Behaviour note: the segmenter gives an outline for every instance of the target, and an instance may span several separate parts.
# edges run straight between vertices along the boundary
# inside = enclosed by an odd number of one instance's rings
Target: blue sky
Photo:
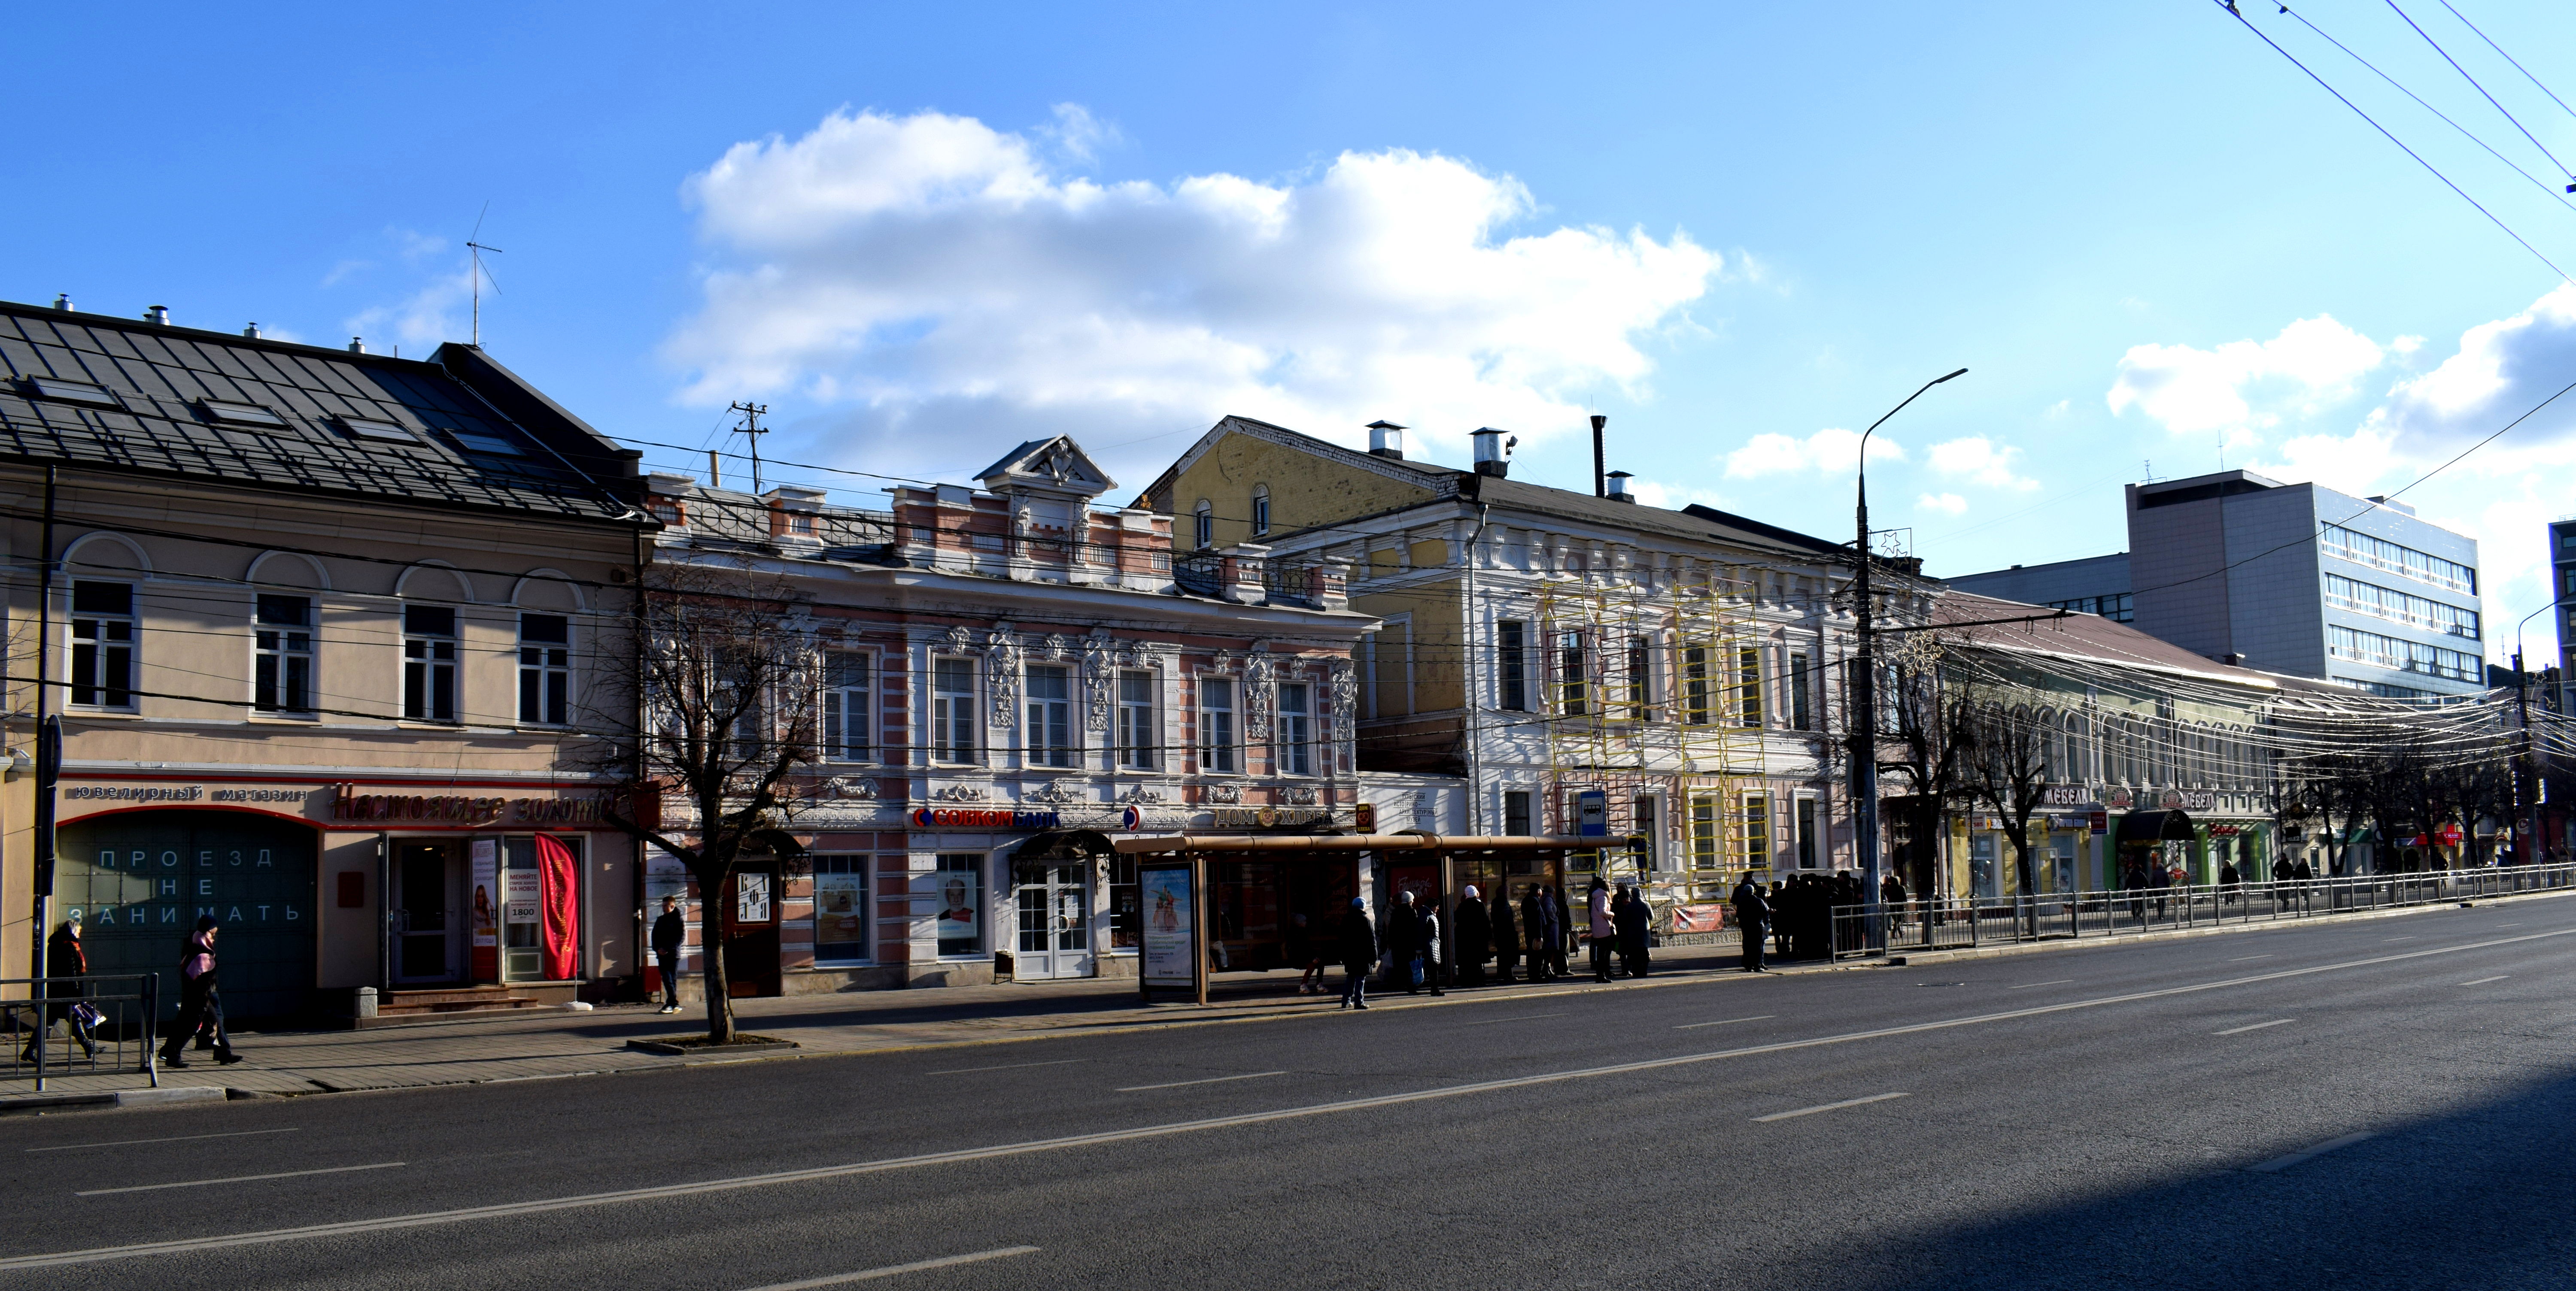
[[[2367,494],[2404,484],[2576,377],[2576,291],[2213,4],[2160,0],[2125,4],[1249,7],[603,6],[40,9],[18,16],[17,173],[0,294],[128,315],[164,303],[179,322],[423,352],[466,331],[461,245],[481,211],[501,294],[484,298],[486,346],[611,434],[692,448],[715,443],[733,398],[770,404],[777,458],[958,479],[1027,434],[1072,430],[1132,489],[1226,412],[1353,441],[1379,415],[1418,426],[1417,454],[1463,463],[1466,431],[1490,423],[1522,437],[1515,475],[1584,486],[1583,411],[1611,415],[1611,465],[1636,472],[1648,500],[1703,501],[1825,534],[1849,524],[1849,436],[1933,374],[1970,367],[1886,427],[1872,507],[1942,574],[2119,550],[2121,484],[2242,465]],[[2406,496],[2483,542],[2492,653],[2546,596],[2542,523],[2576,507],[2576,405],[2548,412]],[[2326,0],[2299,10],[2543,180],[2576,155],[2576,122],[2431,0],[2400,1],[2540,139],[2525,141],[2382,2]],[[2246,13],[2556,261],[2576,269],[2576,210],[2478,150],[2263,2]],[[2576,9],[2504,0],[2452,1],[2561,95],[2576,94]],[[805,475],[863,502],[866,481]]]

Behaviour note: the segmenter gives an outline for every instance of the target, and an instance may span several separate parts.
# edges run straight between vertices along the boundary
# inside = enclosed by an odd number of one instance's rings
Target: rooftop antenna
[[[483,253],[505,253],[502,249],[481,244],[477,240],[480,228],[489,206],[488,199],[467,242],[472,264],[472,279],[471,283],[472,305],[470,343],[479,349],[479,289],[488,276],[480,258]],[[496,280],[492,280],[496,295],[501,293]]]
[[[760,467],[757,446],[758,436],[768,431],[759,426],[757,419],[768,411],[767,406],[744,402],[736,402],[730,405],[731,410],[743,414],[744,420],[741,431],[745,434],[750,447],[750,458],[752,474],[752,494],[757,495],[761,492]]]

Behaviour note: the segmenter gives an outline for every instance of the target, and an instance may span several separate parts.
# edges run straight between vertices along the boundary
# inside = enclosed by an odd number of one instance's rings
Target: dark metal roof
[[[470,347],[447,345],[429,361],[408,360],[17,304],[0,305],[0,456],[297,491],[596,519],[622,519],[632,514],[605,479],[620,461],[616,447]],[[89,383],[112,392],[117,406],[42,398],[33,377]],[[418,444],[400,444],[351,432],[344,419],[393,424],[413,432]],[[259,425],[216,418],[209,403],[265,407],[281,424]]]

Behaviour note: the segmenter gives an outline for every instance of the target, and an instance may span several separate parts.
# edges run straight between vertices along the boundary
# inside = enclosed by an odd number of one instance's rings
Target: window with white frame
[[[1737,651],[1737,678],[1740,694],[1739,721],[1746,728],[1760,728],[1764,723],[1764,703],[1760,649],[1755,647],[1740,647]]]
[[[1557,679],[1560,689],[1560,716],[1586,716],[1590,708],[1588,659],[1585,640],[1580,630],[1567,630],[1557,635]]]
[[[519,722],[526,724],[564,725],[569,723],[570,672],[569,665],[569,619],[564,615],[522,613],[520,623],[519,666]]]
[[[1794,652],[1789,655],[1788,671],[1790,723],[1793,730],[1807,731],[1814,730],[1812,699],[1813,684],[1809,655]]]
[[[1819,862],[1817,829],[1817,799],[1802,796],[1795,799],[1794,841],[1800,869],[1818,869]]]
[[[1527,663],[1528,639],[1528,623],[1520,621],[1499,621],[1497,626],[1498,707],[1511,711],[1529,711]]]
[[[1532,834],[1532,794],[1525,790],[1506,790],[1503,794],[1503,834],[1510,836],[1527,836]]]
[[[457,720],[458,673],[457,622],[455,609],[445,606],[407,605],[404,610],[404,718],[417,721],[450,722]]]
[[[1275,772],[1284,775],[1306,776],[1313,774],[1312,761],[1313,722],[1311,687],[1308,683],[1282,683],[1277,690],[1276,717]]]
[[[1198,681],[1199,733],[1202,771],[1232,773],[1239,769],[1238,752],[1239,736],[1235,715],[1236,683],[1232,678],[1202,676]]]
[[[1721,803],[1719,795],[1711,793],[1691,795],[1689,832],[1692,868],[1698,871],[1712,871],[1720,869],[1722,864],[1721,843],[1722,836]]]
[[[1653,643],[1650,638],[1640,636],[1629,639],[1624,662],[1624,711],[1621,715],[1629,720],[1644,722],[1656,721],[1653,663]]]
[[[1711,700],[1710,649],[1702,645],[1691,645],[1683,650],[1683,720],[1686,725],[1701,726],[1712,724]]]
[[[1766,794],[1750,793],[1742,797],[1742,818],[1744,830],[1744,869],[1767,870],[1771,863],[1771,828],[1769,814],[1769,799]]]
[[[1039,664],[1027,668],[1027,700],[1026,752],[1029,765],[1065,768],[1075,765],[1071,669],[1065,665]]]
[[[868,761],[872,754],[870,663],[868,652],[834,648],[824,652],[822,708],[824,755],[830,761]]]
[[[933,659],[932,670],[931,752],[934,761],[946,763],[970,763],[976,761],[978,745],[974,661],[964,657],[944,656]]]
[[[72,589],[70,704],[83,707],[130,708],[134,703],[135,650],[138,636],[132,583],[76,580]]]
[[[1118,674],[1117,745],[1118,766],[1126,769],[1151,771],[1158,767],[1159,726],[1155,719],[1156,686],[1154,673],[1129,669]]]
[[[1194,546],[1203,549],[1213,545],[1213,508],[1209,501],[1201,499],[1194,508],[1193,527]]]
[[[313,598],[293,595],[261,593],[256,598],[254,640],[254,709],[263,712],[306,713],[313,711]]]
[[[1251,530],[1256,537],[1267,535],[1270,530],[1270,513],[1271,497],[1266,485],[1256,485],[1251,496]]]

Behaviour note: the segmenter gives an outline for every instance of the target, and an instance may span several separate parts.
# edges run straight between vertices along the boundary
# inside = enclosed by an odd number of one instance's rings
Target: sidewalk
[[[797,1057],[1015,1041],[1175,1026],[1290,1018],[1337,1011],[1337,994],[1298,996],[1294,973],[1220,974],[1211,1004],[1142,1004],[1133,980],[1099,979],[737,1000],[735,1013],[742,1031],[797,1042],[797,1054],[736,1058],[663,1056],[626,1049],[626,1041],[703,1035],[703,1009],[665,1016],[647,1005],[611,1005],[589,1012],[512,1013],[483,1021],[373,1030],[235,1033],[244,1062],[225,1068],[192,1051],[187,1069],[162,1071],[162,1086],[221,1086],[240,1096],[283,1096],[660,1070],[713,1062],[790,1060]],[[1583,972],[1557,982],[1449,990],[1443,997],[1372,994],[1372,1008],[1405,1009],[1625,990],[1736,976],[1734,947],[1683,946],[1659,955],[1651,978],[1600,985]],[[138,1088],[144,1077],[132,1072],[48,1077],[49,1095]],[[16,1096],[32,1093],[31,1081],[0,1082],[0,1111]],[[1850,966],[1818,962],[1784,967],[1793,973]],[[1338,990],[1338,968],[1327,979]]]

